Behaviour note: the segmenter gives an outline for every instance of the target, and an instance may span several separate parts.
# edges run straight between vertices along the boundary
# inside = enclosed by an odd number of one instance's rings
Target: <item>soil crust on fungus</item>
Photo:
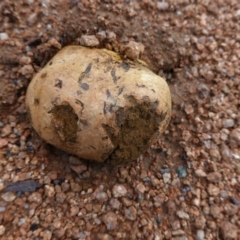
[[[58,134],[60,139],[64,142],[65,141],[75,142],[77,137],[78,126],[77,124],[78,120],[78,116],[77,115],[69,104],[69,103],[66,102],[62,104],[54,106],[54,107],[50,112],[53,116],[53,126]]]
[[[161,116],[155,112],[157,105],[152,107],[150,102],[137,103],[134,99],[135,105],[127,110],[120,109],[116,111],[117,120],[118,118],[117,124],[120,129],[117,135],[115,131],[111,126],[103,125],[103,126],[115,147],[114,151],[110,155],[108,158],[108,162],[112,164],[117,164],[132,161],[138,157],[146,147],[150,139],[153,135],[158,133],[159,124],[167,117],[167,113],[165,116]],[[121,122],[120,125],[118,122]]]

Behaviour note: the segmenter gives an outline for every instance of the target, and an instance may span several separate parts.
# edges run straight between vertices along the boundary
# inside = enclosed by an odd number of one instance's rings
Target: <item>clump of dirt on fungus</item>
[[[115,149],[109,157],[108,161],[113,165],[126,162],[132,161],[136,159],[143,151],[146,147],[151,137],[158,132],[159,123],[167,116],[161,116],[155,112],[158,103],[142,102],[144,103],[137,103],[133,106],[124,111],[121,109],[118,110],[117,115],[121,116],[122,120],[121,122],[119,134],[117,136],[113,127],[107,125],[103,126],[114,145]]]
[[[51,112],[53,116],[53,124],[59,136],[62,141],[66,141],[75,142],[77,137],[78,124],[77,126],[78,117],[71,106],[66,102],[65,102],[61,105],[56,105],[51,111]]]

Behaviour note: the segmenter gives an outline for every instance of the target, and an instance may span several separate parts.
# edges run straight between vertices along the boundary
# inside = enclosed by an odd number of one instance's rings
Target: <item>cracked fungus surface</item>
[[[110,154],[108,161],[112,164],[117,164],[134,160],[141,154],[143,150],[147,145],[150,139],[158,130],[159,124],[166,116],[166,114],[160,115],[155,112],[157,106],[151,106],[151,103],[146,102],[141,104],[136,104],[132,107],[123,112],[123,109],[119,109],[116,114],[117,114],[117,119],[121,118],[120,130],[117,135],[115,129],[107,125],[103,125],[108,135],[113,143],[115,147],[114,151]]]
[[[75,142],[77,137],[78,124],[77,126],[78,117],[71,106],[66,102],[65,102],[61,105],[56,105],[51,111],[51,112],[53,116],[53,123],[56,130],[59,136],[62,141],[66,141]]]

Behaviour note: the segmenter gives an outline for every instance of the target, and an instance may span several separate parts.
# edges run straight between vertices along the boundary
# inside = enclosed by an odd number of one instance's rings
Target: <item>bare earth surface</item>
[[[240,66],[240,2],[236,0],[178,0],[159,1],[151,0],[60,0],[24,0],[14,1],[2,0],[0,6],[0,240],[53,239],[166,239],[197,240],[210,239],[235,240],[240,239]],[[125,48],[130,43],[143,43],[145,50],[140,56],[154,72],[166,78],[172,92],[173,112],[171,122],[161,139],[134,162],[118,166],[90,163],[69,155],[47,144],[40,139],[31,127],[27,114],[24,101],[27,86],[32,78],[61,47],[71,44],[91,45],[111,49],[126,57],[134,59],[139,55],[131,47]],[[85,35],[93,35],[91,40]]]

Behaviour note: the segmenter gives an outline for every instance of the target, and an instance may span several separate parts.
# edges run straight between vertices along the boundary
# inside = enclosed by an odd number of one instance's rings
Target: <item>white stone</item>
[[[163,179],[164,183],[168,183],[171,179],[171,173],[166,173],[164,174],[163,175]]]
[[[234,126],[234,120],[232,119],[225,119],[223,122],[224,127],[226,128],[230,128]]]
[[[206,173],[201,169],[197,169],[195,172],[196,176],[199,177],[206,177]]]
[[[8,39],[9,38],[7,33],[3,32],[1,33],[0,34],[0,40],[4,41]]]
[[[163,11],[168,9],[169,7],[169,3],[167,2],[157,2],[157,9]]]
[[[13,202],[16,198],[16,194],[12,192],[5,192],[7,193],[3,193],[1,196],[4,201],[9,202]]]
[[[197,230],[196,240],[204,240],[205,234],[203,230]]]
[[[190,219],[189,214],[188,214],[185,212],[181,210],[178,210],[180,211],[176,211],[178,212],[176,213],[178,217],[182,219],[189,220]]]
[[[125,186],[121,184],[117,184],[115,185],[114,186],[112,192],[113,196],[116,197],[122,197],[126,195],[127,194],[127,190]]]

